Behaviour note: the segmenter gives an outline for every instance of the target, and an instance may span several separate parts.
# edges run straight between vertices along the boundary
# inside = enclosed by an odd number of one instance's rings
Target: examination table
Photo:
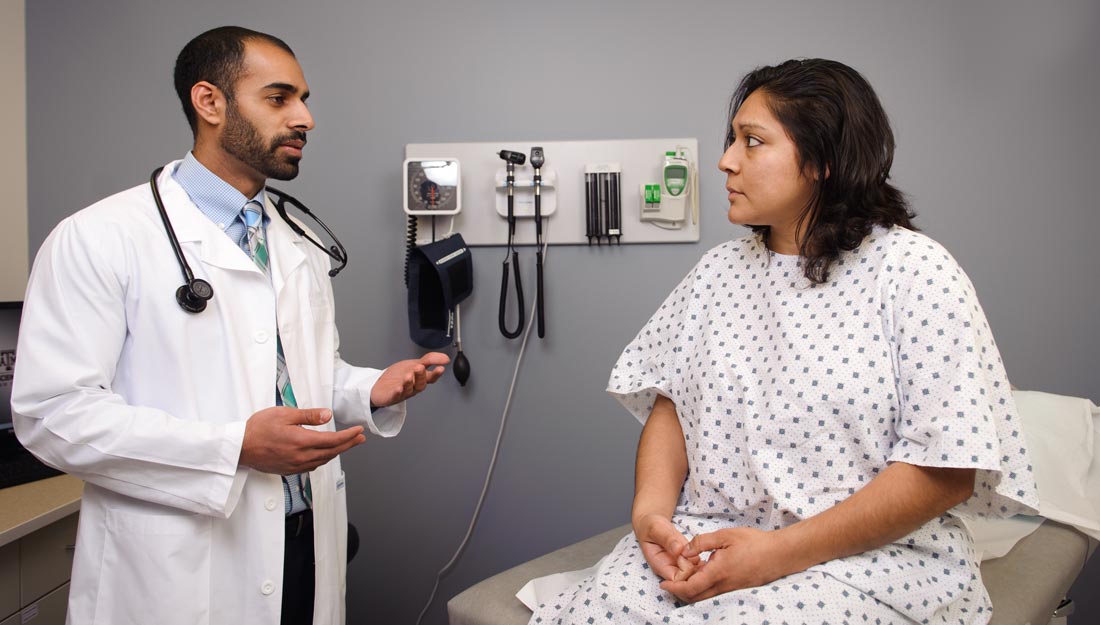
[[[1047,519],[1039,528],[1015,544],[1005,556],[982,562],[981,572],[993,604],[992,625],[1046,625],[1098,543],[1074,528]],[[450,625],[525,625],[533,613],[514,596],[531,579],[555,573],[589,567],[609,552],[620,539],[632,530],[627,524],[529,561],[476,584],[450,600],[447,605]]]
[[[1031,452],[1039,495],[1038,516],[995,521],[996,527],[967,521],[977,549],[988,556],[981,563],[981,575],[992,600],[994,625],[1046,625],[1097,545],[1100,528],[1100,408],[1086,399],[1013,389],[1013,394]],[[448,602],[450,625],[522,625],[527,623],[532,613],[515,595],[530,580],[557,573],[588,568],[611,551],[615,544],[632,529],[626,524],[515,567],[472,586]],[[1010,529],[1011,539],[1004,541],[1003,528],[1025,528],[1023,532]],[[1084,625],[1070,617],[1070,625]],[[1059,618],[1070,610],[1059,610]]]

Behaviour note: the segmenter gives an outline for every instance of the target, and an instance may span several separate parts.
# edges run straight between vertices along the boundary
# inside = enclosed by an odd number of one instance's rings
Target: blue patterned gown
[[[612,373],[608,390],[641,421],[647,419],[658,393],[674,400],[685,439],[689,471],[672,521],[689,537],[729,527],[781,528],[829,509],[865,485],[891,462],[977,469],[975,493],[969,500],[894,543],[853,556],[827,562],[761,587],[731,592],[687,606],[659,588],[632,534],[624,538],[593,575],[538,608],[531,624],[795,623],[986,623],[992,612],[970,536],[956,517],[1034,513],[1037,501],[1030,461],[1001,359],[970,281],[945,249],[924,235],[897,228],[876,228],[856,250],[842,253],[825,284],[813,286],[803,276],[799,257],[771,253],[755,234],[715,247],[703,257],[623,352]]]

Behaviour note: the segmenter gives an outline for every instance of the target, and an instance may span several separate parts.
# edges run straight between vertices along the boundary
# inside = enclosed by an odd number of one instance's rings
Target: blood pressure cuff
[[[441,348],[452,344],[451,313],[456,305],[468,297],[472,293],[473,279],[471,254],[460,234],[453,234],[445,239],[413,248],[409,255],[408,310],[411,339],[419,346],[427,348]]]

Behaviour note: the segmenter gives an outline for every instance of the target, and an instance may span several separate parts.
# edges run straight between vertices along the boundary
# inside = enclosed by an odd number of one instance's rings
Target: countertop
[[[83,481],[68,475],[61,475],[0,490],[0,546],[3,546],[69,515],[79,510],[83,487]]]

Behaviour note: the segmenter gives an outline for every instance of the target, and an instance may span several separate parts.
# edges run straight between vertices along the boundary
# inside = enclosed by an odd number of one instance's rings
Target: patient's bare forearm
[[[636,462],[635,493],[632,516],[634,522],[649,514],[658,514],[666,518],[671,518],[687,473],[687,459],[684,438],[673,402],[665,397],[659,395],[640,436]]]
[[[898,462],[890,465],[863,488],[844,501],[821,513],[781,530],[788,545],[794,572],[820,563],[877,548],[901,538],[970,497],[973,492],[975,471],[971,469],[921,467]]]

